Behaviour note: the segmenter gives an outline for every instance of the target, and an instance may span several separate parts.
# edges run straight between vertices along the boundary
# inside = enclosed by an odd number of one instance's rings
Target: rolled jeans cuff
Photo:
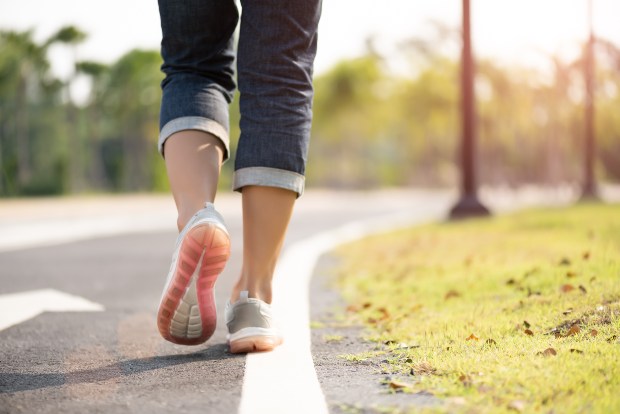
[[[198,116],[188,116],[184,117],[176,118],[166,123],[159,133],[158,149],[163,158],[164,156],[164,145],[166,140],[175,133],[185,130],[196,130],[210,133],[220,140],[224,147],[224,151],[223,162],[226,162],[229,158],[230,151],[229,146],[229,136],[226,128],[216,121],[206,118]]]
[[[305,177],[295,172],[281,169],[266,167],[247,167],[239,169],[234,172],[233,183],[233,190],[240,192],[243,187],[252,185],[281,188],[295,192],[298,198],[304,193]]]

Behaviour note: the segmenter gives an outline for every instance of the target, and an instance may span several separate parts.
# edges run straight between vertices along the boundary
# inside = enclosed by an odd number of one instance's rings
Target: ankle
[[[272,290],[271,283],[249,283],[241,278],[234,287],[230,299],[231,303],[236,302],[240,296],[240,292],[244,291],[248,291],[248,295],[250,298],[254,298],[262,300],[262,301],[270,304],[272,301]]]
[[[183,229],[193,216],[197,212],[203,208],[204,208],[204,202],[202,203],[195,201],[194,202],[181,204],[178,208],[177,225],[179,232]]]

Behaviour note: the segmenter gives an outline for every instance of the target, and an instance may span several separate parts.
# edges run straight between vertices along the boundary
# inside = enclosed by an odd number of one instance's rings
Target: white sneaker
[[[271,306],[261,300],[248,297],[248,291],[242,291],[240,294],[240,299],[233,304],[227,302],[225,313],[227,326],[229,331],[227,338],[231,353],[241,353],[266,351],[270,351],[283,342],[282,334],[274,327]]]
[[[196,345],[204,342],[212,336],[216,326],[217,314],[213,287],[217,278],[224,268],[230,254],[230,240],[222,217],[215,209],[212,203],[206,203],[204,208],[197,212],[190,220],[178,236],[168,276],[160,302],[157,319],[159,331],[166,340],[174,343],[186,345]]]

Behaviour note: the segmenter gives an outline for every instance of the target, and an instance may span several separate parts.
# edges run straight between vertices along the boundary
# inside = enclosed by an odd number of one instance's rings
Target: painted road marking
[[[103,311],[104,307],[101,305],[78,296],[72,295],[52,289],[42,289],[10,294],[0,295],[0,331],[28,320],[35,317],[44,312],[61,312],[76,311],[80,312],[97,311]]]
[[[296,243],[287,248],[280,260],[274,278],[274,316],[284,335],[284,343],[273,351],[266,353],[252,353],[247,356],[241,402],[239,409],[239,414],[289,414],[292,409],[295,413],[328,414],[328,408],[316,374],[311,353],[311,344],[308,289],[313,270],[320,256],[338,246],[365,236],[427,221],[438,219],[445,216],[445,209],[427,205],[428,209],[395,214],[378,218],[350,223],[338,228],[321,233]]]

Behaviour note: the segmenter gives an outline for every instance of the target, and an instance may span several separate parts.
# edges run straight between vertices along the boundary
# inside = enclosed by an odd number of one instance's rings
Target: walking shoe
[[[213,287],[218,276],[223,270],[230,253],[230,239],[221,215],[216,211],[212,203],[206,203],[204,208],[197,212],[186,225],[178,236],[172,262],[160,302],[157,319],[159,331],[166,340],[174,343],[186,345],[196,345],[204,342],[212,336],[216,326],[216,307]]]
[[[231,353],[241,353],[266,351],[270,351],[282,343],[283,339],[279,331],[273,326],[272,317],[272,310],[270,305],[258,299],[248,297],[248,291],[241,291],[239,300],[233,304],[227,302],[225,313],[229,333],[227,336],[229,347]]]

